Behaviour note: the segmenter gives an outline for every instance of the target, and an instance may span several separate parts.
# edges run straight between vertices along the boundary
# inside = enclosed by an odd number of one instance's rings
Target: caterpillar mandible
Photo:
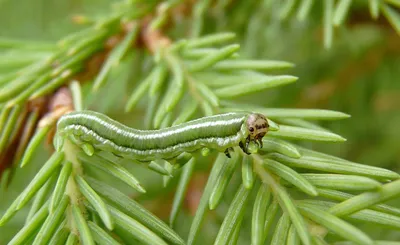
[[[262,139],[268,131],[269,127],[268,121],[264,115],[256,113],[248,113],[240,112],[228,113],[205,117],[183,123],[179,125],[161,129],[153,130],[140,130],[128,127],[116,121],[101,113],[86,110],[68,113],[62,116],[57,123],[57,132],[55,144],[57,151],[61,150],[65,138],[67,138],[84,149],[98,150],[111,152],[116,155],[128,159],[132,159],[140,161],[151,161],[157,159],[169,159],[174,158],[184,152],[192,152],[204,148],[214,149],[224,153],[230,158],[229,151],[235,146],[239,146],[245,153],[250,154],[248,150],[250,141],[256,143],[258,147],[262,147]]]

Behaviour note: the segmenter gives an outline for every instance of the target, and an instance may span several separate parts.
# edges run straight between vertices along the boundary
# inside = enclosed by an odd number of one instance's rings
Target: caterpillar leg
[[[244,144],[243,142],[239,142],[239,146],[243,151],[245,153],[248,155],[250,155],[249,151],[248,153],[249,139],[246,139],[246,143]]]
[[[248,156],[249,155],[251,154],[248,149],[249,149],[250,138],[248,138],[250,137],[246,138],[245,147],[245,152]]]
[[[229,148],[227,148],[224,153],[225,153],[225,155],[229,158],[231,158],[230,151],[233,151],[233,148],[231,147]]]
[[[94,153],[94,147],[91,145],[87,143],[83,143],[81,146],[81,147],[85,153],[89,156],[92,156]]]
[[[239,147],[243,150],[241,151],[246,152],[243,142],[239,142]]]
[[[261,138],[258,139],[258,144],[260,149],[263,148],[263,143]]]
[[[210,149],[206,147],[205,147],[201,149],[201,152],[202,156],[208,156],[210,153]]]

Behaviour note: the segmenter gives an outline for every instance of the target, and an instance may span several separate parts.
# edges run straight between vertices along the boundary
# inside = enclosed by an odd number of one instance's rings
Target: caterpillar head
[[[259,143],[260,147],[262,147],[262,139],[266,134],[268,132],[269,126],[268,122],[265,116],[261,114],[257,113],[253,113],[248,116],[248,117],[246,121],[246,126],[249,133],[249,137],[248,135],[250,141],[255,141]]]

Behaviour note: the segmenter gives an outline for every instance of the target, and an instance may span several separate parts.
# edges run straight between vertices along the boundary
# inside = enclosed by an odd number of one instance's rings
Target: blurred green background
[[[268,107],[318,108],[342,111],[351,115],[350,119],[338,122],[330,122],[324,126],[348,139],[346,143],[338,144],[310,144],[306,146],[363,164],[378,166],[400,172],[400,37],[384,17],[374,20],[370,17],[366,1],[355,1],[348,15],[344,25],[335,28],[332,47],[325,50],[323,42],[322,5],[318,0],[309,16],[303,21],[297,20],[295,11],[285,20],[281,19],[276,5],[272,4],[269,8],[258,8],[259,1],[238,1],[239,3],[229,5],[228,11],[223,14],[217,10],[211,11],[204,25],[204,33],[211,33],[221,31],[231,31],[237,33],[237,40],[242,46],[241,55],[245,57],[282,60],[295,63],[296,67],[287,73],[300,77],[297,83],[281,88],[271,90],[266,93],[240,98],[246,102],[251,102]],[[22,0],[16,1],[0,0],[0,37],[5,37],[54,43],[66,34],[85,27],[72,22],[77,15],[97,17],[108,13],[114,1],[104,0],[70,0],[66,1],[42,0]],[[136,197],[148,208],[161,217],[167,219],[175,185],[171,185],[166,189],[162,189],[161,177],[133,165],[132,167],[148,192],[145,196]],[[108,86],[101,92],[89,99],[91,108],[111,114],[119,120],[140,127],[142,120],[140,111],[129,115],[123,113],[122,106],[128,95],[120,96],[110,96],[100,104],[95,102],[107,91],[115,90],[113,94],[125,91],[124,86],[130,87],[135,81],[127,80],[123,86]],[[186,234],[207,176],[210,165],[197,163],[198,170],[193,178],[185,204],[185,212],[178,217],[177,231],[181,234]],[[44,148],[41,153],[37,154],[35,163],[26,168],[17,171],[15,179],[8,190],[0,190],[0,213],[3,213],[11,202],[29,181],[50,153]],[[229,202],[232,197],[228,195],[218,209],[210,214],[202,238],[205,244],[209,244],[215,236],[226,212]],[[6,226],[0,228],[0,245],[5,244],[23,224],[23,219],[28,210],[24,209]],[[400,233],[369,225],[357,224],[374,238],[384,238],[390,240],[400,240]],[[243,224],[242,237],[238,244],[247,244],[246,239],[250,234],[250,224]],[[0,72],[6,72],[13,69],[12,64],[4,57],[0,62]],[[175,38],[184,38],[185,34],[178,26],[171,29],[171,35]],[[232,179],[232,190],[240,184],[239,174]],[[391,202],[395,207],[400,207],[400,200]],[[116,74],[112,79],[123,79],[121,74]],[[3,48],[0,52],[5,55],[7,51]]]

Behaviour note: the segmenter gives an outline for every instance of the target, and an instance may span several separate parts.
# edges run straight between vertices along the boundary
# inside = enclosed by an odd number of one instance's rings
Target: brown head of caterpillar
[[[263,147],[262,139],[267,133],[269,129],[269,125],[267,120],[265,116],[261,114],[257,113],[251,113],[253,114],[249,114],[246,120],[246,127],[249,134],[248,135],[246,139],[244,145],[242,142],[239,144],[242,149],[245,153],[249,154],[257,152],[258,149]],[[254,143],[256,143],[258,147],[256,147]]]

